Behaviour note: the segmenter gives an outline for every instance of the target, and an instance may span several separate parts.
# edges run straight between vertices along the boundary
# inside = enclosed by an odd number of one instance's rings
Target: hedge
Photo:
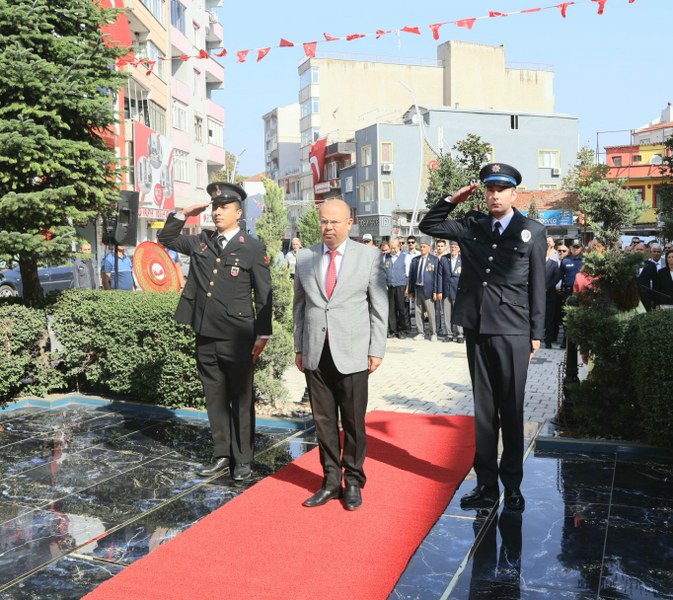
[[[1,399],[5,401],[17,396],[32,393],[43,394],[56,391],[76,391],[123,397],[128,400],[174,407],[205,407],[205,402],[196,366],[194,334],[190,328],[179,324],[173,319],[179,293],[164,293],[87,290],[65,290],[50,297],[49,303],[43,308],[27,308],[14,302],[0,302],[0,324],[4,338],[3,350],[9,359],[0,364]],[[259,402],[271,403],[287,394],[279,375],[293,359],[290,335],[283,327],[278,325],[258,364],[256,379],[256,395]],[[54,337],[59,341],[55,348],[48,348],[47,313]]]

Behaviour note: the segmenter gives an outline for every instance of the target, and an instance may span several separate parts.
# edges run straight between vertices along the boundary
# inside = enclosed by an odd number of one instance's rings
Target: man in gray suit
[[[361,490],[366,480],[363,468],[366,450],[365,417],[368,398],[368,378],[381,364],[385,352],[388,314],[388,302],[385,276],[380,252],[374,248],[350,240],[348,235],[353,223],[348,205],[339,199],[323,203],[320,209],[321,242],[298,252],[295,276],[294,319],[294,340],[297,368],[305,373],[318,440],[324,479],[320,490],[303,503],[309,507],[319,506],[342,495],[342,471],[345,484],[344,503],[347,510],[356,510],[362,503]],[[339,417],[344,431],[343,454],[339,434]]]

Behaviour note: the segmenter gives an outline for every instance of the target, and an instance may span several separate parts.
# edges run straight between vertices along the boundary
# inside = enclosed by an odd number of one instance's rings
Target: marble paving
[[[196,475],[199,464],[210,456],[212,448],[206,420],[159,410],[142,411],[122,403],[83,404],[75,401],[59,406],[26,406],[0,411],[0,599],[77,599],[257,482],[317,446],[310,422],[258,421],[254,478],[243,483],[234,483],[227,474],[207,480]],[[511,514],[502,507],[487,512],[461,511],[458,498],[475,484],[468,476],[402,574],[388,600],[435,599],[640,599],[673,598],[673,461],[659,457],[634,456],[617,451],[600,453],[537,448],[532,430],[522,489],[528,503],[524,514]]]

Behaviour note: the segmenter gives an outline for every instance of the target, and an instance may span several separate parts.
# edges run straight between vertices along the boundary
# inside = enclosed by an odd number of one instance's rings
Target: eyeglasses
[[[322,227],[333,226],[331,227],[337,226],[343,223],[345,221],[331,220],[320,220],[319,223],[321,227]]]
[[[371,244],[373,243],[372,240],[363,240],[363,243],[366,244]]]
[[[414,244],[415,246],[416,242],[417,241],[410,241],[406,243],[409,244]]]

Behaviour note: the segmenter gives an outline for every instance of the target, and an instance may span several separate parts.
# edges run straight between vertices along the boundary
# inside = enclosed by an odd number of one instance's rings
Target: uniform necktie
[[[220,247],[223,248],[226,246],[227,242],[226,238],[223,234],[219,234],[217,239]]]
[[[498,221],[497,220],[494,224],[493,229],[493,235],[495,239],[499,238],[501,234],[501,230],[502,224]]]
[[[338,254],[338,250],[329,250],[328,253],[330,258],[326,276],[326,280],[325,284],[326,292],[328,299],[330,299],[336,284],[337,279],[336,266],[336,257]]]

